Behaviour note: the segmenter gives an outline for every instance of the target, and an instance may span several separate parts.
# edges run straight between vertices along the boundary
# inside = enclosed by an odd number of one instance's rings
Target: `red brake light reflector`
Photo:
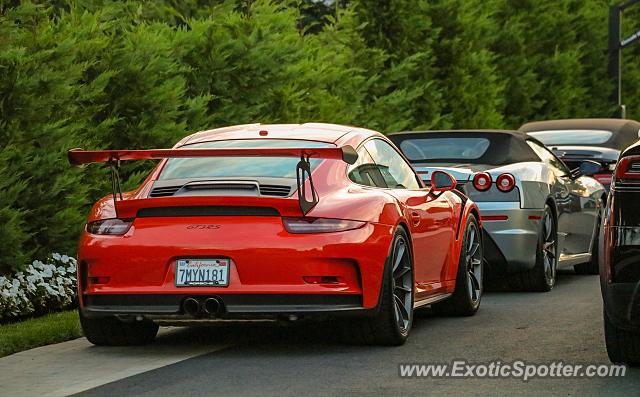
[[[496,180],[496,185],[498,189],[499,190],[503,192],[508,192],[514,189],[515,185],[515,178],[512,174],[506,173],[499,175]]]
[[[492,181],[491,176],[491,175],[485,172],[480,172],[475,175],[472,182],[476,190],[480,191],[484,191],[488,190],[491,186]]]
[[[303,276],[303,280],[307,283],[312,284],[338,284],[339,282],[338,277],[334,276]]]
[[[90,277],[89,280],[91,284],[106,284],[110,281],[110,277]]]
[[[613,175],[610,173],[605,173],[607,174],[601,173],[603,174],[594,174],[593,177],[595,179],[599,182],[605,185],[611,184],[612,183]]]
[[[484,221],[506,221],[508,220],[508,216],[504,215],[493,215],[489,216],[481,216],[481,220]]]

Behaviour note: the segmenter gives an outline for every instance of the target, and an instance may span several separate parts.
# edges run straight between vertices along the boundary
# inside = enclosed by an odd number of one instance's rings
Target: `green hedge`
[[[77,237],[89,204],[109,191],[107,172],[99,167],[73,171],[64,159],[67,148],[137,148],[168,147],[184,135],[197,130],[233,124],[318,121],[360,125],[384,131],[425,128],[478,128],[515,127],[527,120],[554,117],[609,116],[613,110],[610,99],[611,84],[606,77],[607,0],[375,0],[341,1],[339,9],[307,1],[99,1],[97,0],[47,2],[0,1],[0,274],[23,268],[32,258],[44,258],[50,252],[74,253]],[[640,73],[631,62],[625,64],[626,99],[631,117],[636,114],[640,96]],[[128,188],[139,182],[150,164],[138,164],[125,167]]]

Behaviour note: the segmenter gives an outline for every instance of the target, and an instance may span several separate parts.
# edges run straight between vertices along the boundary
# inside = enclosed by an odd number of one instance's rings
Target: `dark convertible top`
[[[525,141],[530,140],[542,144],[537,140],[520,131],[502,130],[437,130],[435,131],[424,131],[400,132],[389,134],[388,138],[392,140],[397,146],[407,154],[402,145],[403,141],[416,141],[426,139],[435,139],[442,138],[454,140],[457,138],[486,138],[489,142],[489,146],[480,157],[463,159],[465,162],[473,164],[500,165],[504,165],[522,162],[539,162],[540,159]],[[459,158],[445,158],[413,159],[407,155],[412,163],[428,162],[445,163],[458,163],[462,160]]]
[[[628,119],[568,119],[564,120],[555,120],[532,122],[522,125],[518,131],[529,132],[560,130],[603,130],[610,131],[614,134],[606,143],[596,145],[614,149],[621,150],[625,148],[638,140],[640,128],[640,122]]]

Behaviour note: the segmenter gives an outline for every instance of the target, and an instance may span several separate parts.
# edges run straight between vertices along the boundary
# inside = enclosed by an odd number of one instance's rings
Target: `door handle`
[[[413,225],[415,226],[419,225],[421,221],[421,217],[420,213],[416,211],[412,211],[410,215]]]

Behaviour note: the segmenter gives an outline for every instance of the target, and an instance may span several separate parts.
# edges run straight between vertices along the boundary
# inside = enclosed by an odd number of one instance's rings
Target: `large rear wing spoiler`
[[[300,157],[296,171],[299,205],[304,216],[318,203],[318,196],[311,177],[311,171],[310,158],[323,159],[334,159],[341,160],[349,164],[354,164],[358,158],[357,153],[353,147],[347,145],[340,147],[306,148],[209,148],[187,149],[160,149],[138,150],[107,150],[91,151],[80,149],[72,149],[68,151],[68,159],[71,165],[78,166],[94,163],[106,163],[111,167],[112,185],[114,206],[117,215],[117,195],[122,201],[122,193],[119,175],[120,161],[141,160],[151,160],[171,158],[224,157]],[[309,180],[310,190],[310,199],[303,184],[307,178]]]
[[[68,151],[68,159],[71,164],[76,166],[93,163],[111,163],[120,161],[141,160],[149,160],[169,158],[221,157],[297,157],[309,159],[311,157],[323,159],[339,159],[353,165],[357,160],[358,156],[353,147],[347,145],[339,148],[328,147],[320,148],[210,148],[188,149],[161,149],[139,150],[107,150],[91,151],[80,149],[72,149]]]

